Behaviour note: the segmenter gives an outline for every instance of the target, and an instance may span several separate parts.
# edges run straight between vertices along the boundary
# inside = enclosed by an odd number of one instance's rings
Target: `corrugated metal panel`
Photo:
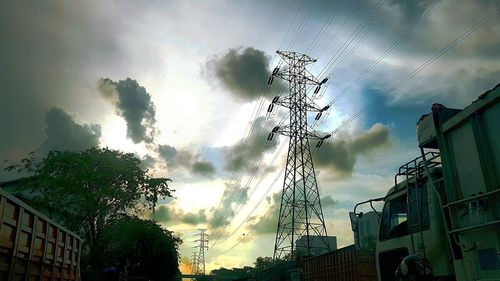
[[[81,245],[81,238],[66,229],[61,227],[22,202],[0,190],[0,280],[61,280],[66,281],[79,280],[79,268]]]
[[[376,276],[375,261],[374,256],[361,254],[356,251],[354,245],[352,245],[322,255],[310,258],[303,261],[303,281],[376,281]]]

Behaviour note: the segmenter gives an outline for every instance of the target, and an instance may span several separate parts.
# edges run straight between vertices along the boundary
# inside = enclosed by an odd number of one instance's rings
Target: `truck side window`
[[[382,219],[380,229],[380,240],[384,240],[392,238],[404,236],[409,234],[408,227],[408,217],[407,198],[406,194],[400,196],[393,199],[386,203],[383,212]]]

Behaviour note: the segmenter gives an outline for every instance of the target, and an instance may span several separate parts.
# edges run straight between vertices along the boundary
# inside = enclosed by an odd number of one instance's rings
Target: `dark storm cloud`
[[[214,228],[218,228],[223,227],[229,225],[231,221],[235,214],[234,206],[237,204],[244,204],[249,200],[248,193],[248,187],[244,187],[234,184],[227,184],[224,191],[219,205],[211,209],[212,216],[209,222],[210,226]]]
[[[265,92],[267,88],[267,83],[270,73],[268,67],[269,63],[269,59],[263,51],[250,47],[243,49],[231,49],[223,55],[215,58],[207,63],[206,68],[219,79],[223,86],[229,90],[239,98],[245,101],[251,101],[262,96]]]
[[[367,154],[377,149],[390,145],[389,134],[389,129],[381,124],[375,124],[367,131],[353,138],[346,136],[340,136],[331,141],[324,143],[313,156],[315,165],[321,170],[326,169],[333,174],[340,176],[346,176],[352,173],[358,154]]]
[[[207,217],[203,208],[202,210],[200,210],[196,213],[184,213],[183,217],[182,218],[182,222],[186,223],[187,224],[196,225],[202,223],[206,223],[207,221]]]
[[[275,127],[275,123],[268,121],[263,117],[259,117],[252,122],[253,129],[248,137],[240,140],[235,145],[228,147],[225,153],[225,157],[226,163],[224,169],[231,172],[244,171],[247,173],[254,173],[260,168],[259,161],[264,153],[275,150],[278,144],[278,138],[274,137],[272,141],[267,141],[268,134]]]
[[[86,124],[80,125],[75,122],[72,116],[62,109],[58,108],[52,108],[51,110],[47,111],[45,116],[46,126],[45,131],[46,139],[42,144],[40,148],[41,152],[45,153],[52,150],[84,150],[90,148],[99,146],[99,139],[101,135],[101,129],[99,125],[95,124]]]
[[[157,147],[160,157],[161,157],[167,162],[171,161],[176,156],[177,152],[176,148],[172,146],[166,145],[158,145]]]
[[[156,221],[166,223],[166,222],[170,222],[171,218],[170,212],[168,207],[161,205],[163,206],[159,206],[150,216],[150,218]]]
[[[203,176],[210,176],[214,174],[215,174],[215,169],[214,165],[210,162],[206,161],[198,161],[200,162],[195,162],[192,167],[193,174],[194,173]]]
[[[167,145],[158,145],[157,148],[159,155],[167,165],[168,169],[175,169],[182,168],[186,169],[196,175],[207,177],[212,177],[215,173],[215,166],[211,162],[201,159],[201,155],[185,149],[181,150],[177,150],[175,147]]]
[[[498,13],[498,1],[494,0],[477,1],[463,0],[461,1],[444,1],[429,19],[416,29],[412,35],[397,53],[403,63],[408,58],[411,63],[407,65],[402,63],[397,67],[388,67],[379,71],[374,75],[384,79],[386,86],[381,88],[386,89],[402,78],[401,74],[408,74],[454,41],[476,24],[488,14],[497,9],[496,15],[448,51],[432,64],[401,87],[395,95],[400,96],[400,101],[408,103],[419,102],[431,103],[443,100],[447,103],[454,103],[454,106],[461,107],[465,106],[477,97],[477,95],[491,88],[499,82],[500,64],[500,37],[491,35],[500,33],[500,13]],[[403,19],[411,19],[411,6],[417,4],[428,9],[434,5],[436,1],[399,1],[398,7],[408,11],[403,14]],[[398,74],[385,76],[383,72],[389,69]],[[389,30],[395,33],[398,29],[394,27]],[[457,6],[462,7],[457,14]],[[388,81],[393,83],[387,85]]]
[[[156,209],[154,213],[150,217],[150,218],[157,221],[161,223],[177,224],[186,223],[184,224],[195,225],[207,222],[207,217],[204,208],[195,213],[189,212],[185,212],[181,209],[169,208],[168,206],[162,205]]]
[[[99,80],[98,88],[102,96],[113,102],[116,108],[116,113],[125,119],[127,126],[127,136],[135,143],[145,142],[152,143],[157,132],[155,127],[156,123],[155,116],[155,108],[150,95],[145,88],[139,85],[137,81],[129,78],[115,82],[108,78]]]
[[[113,62],[121,55],[114,37],[108,35],[116,26],[109,17],[104,17],[104,12],[87,2],[47,1],[26,2],[22,1],[0,1],[0,52],[1,56],[0,73],[0,129],[2,133],[0,140],[0,155],[9,159],[19,158],[36,149],[44,139],[44,113],[55,105],[72,110],[68,105],[81,101],[85,97],[77,86],[81,86],[88,79],[93,68],[98,67],[103,71],[107,71],[107,65],[121,66],[120,62]]]
[[[141,165],[143,169],[149,169],[154,167],[156,163],[156,159],[152,156],[148,154],[147,154],[143,157],[139,157],[141,161]]]
[[[321,198],[321,204],[323,209],[330,208],[335,208],[338,203],[338,201],[334,199],[333,198],[332,196],[328,195]]]

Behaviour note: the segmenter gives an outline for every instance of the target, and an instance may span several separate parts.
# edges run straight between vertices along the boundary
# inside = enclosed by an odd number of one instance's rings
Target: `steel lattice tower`
[[[193,252],[192,255],[192,265],[191,270],[193,275],[194,275],[198,274],[197,269],[198,271],[198,257],[199,253],[197,252]]]
[[[200,274],[205,275],[205,250],[208,250],[208,245],[209,241],[208,240],[209,236],[206,232],[206,229],[199,229],[200,233],[196,235],[200,238],[194,241],[199,244],[195,247],[198,248],[198,254],[196,266],[196,274]]]
[[[319,108],[307,94],[308,89],[315,88],[314,92],[318,93],[321,86],[327,79],[320,82],[306,69],[306,65],[313,63],[317,60],[303,54],[287,51],[277,51],[277,53],[285,62],[285,68],[275,68],[268,82],[272,83],[275,76],[289,82],[289,95],[284,97],[276,96],[267,111],[272,112],[274,104],[290,109],[289,124],[274,128],[267,139],[272,140],[274,134],[280,134],[289,137],[289,145],[277,230],[273,260],[281,259],[290,260],[296,259],[297,251],[309,255],[320,250],[329,250],[326,230],[309,142],[312,138],[318,141],[317,148],[329,135],[322,137],[308,125],[308,112],[317,112],[316,119],[320,119],[321,114],[329,107]],[[301,238],[306,242],[296,246],[296,241]],[[311,236],[319,236],[313,245]]]

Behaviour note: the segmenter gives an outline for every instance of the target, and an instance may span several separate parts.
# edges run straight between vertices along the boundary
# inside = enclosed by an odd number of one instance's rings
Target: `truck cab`
[[[380,216],[379,232],[375,249],[378,281],[390,281],[395,279],[395,272],[404,257],[413,254],[419,255],[426,259],[432,268],[434,280],[456,280],[461,281],[484,280],[500,280],[500,84],[485,93],[463,110],[450,109],[438,104],[433,105],[432,113],[422,116],[417,125],[417,137],[421,155],[400,167],[395,176],[395,184],[382,199],[384,203]]]
[[[376,258],[379,280],[394,280],[394,273],[403,258],[411,254],[419,254],[431,262],[434,275],[441,276],[444,281],[453,273],[450,257],[446,254],[449,248],[446,242],[446,233],[440,208],[439,201],[433,193],[433,184],[442,190],[442,171],[439,154],[433,152],[426,155],[429,162],[429,172],[425,171],[422,157],[417,158],[401,167],[395,178],[395,185],[388,192],[384,199],[384,206],[380,215],[380,224],[376,247]],[[399,182],[402,176],[404,180]]]

